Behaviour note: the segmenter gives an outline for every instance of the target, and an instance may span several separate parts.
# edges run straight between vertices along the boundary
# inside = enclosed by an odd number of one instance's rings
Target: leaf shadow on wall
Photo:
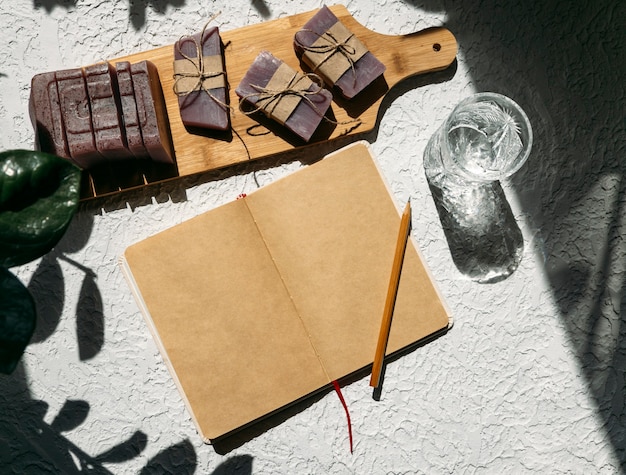
[[[60,263],[64,261],[70,264],[70,269],[65,272],[77,272],[83,274],[81,287],[75,311],[75,320],[79,357],[80,361],[88,360],[96,356],[104,346],[104,317],[102,297],[97,282],[95,271],[69,258],[64,255],[77,252],[87,244],[93,224],[93,216],[86,213],[77,213],[66,234],[54,249],[42,258],[27,286],[37,305],[37,325],[30,343],[39,343],[50,337],[58,325],[65,305],[65,281]]]
[[[45,401],[32,398],[26,382],[26,373],[21,362],[14,372],[0,381],[0,399],[3,410],[0,416],[0,466],[9,467],[16,473],[88,473],[111,474],[102,464],[129,460],[139,455],[147,446],[147,437],[142,431],[136,431],[126,440],[96,456],[87,453],[67,438],[63,433],[73,431],[88,419],[91,405],[85,400],[67,399],[50,424],[44,422],[50,406]]]
[[[148,445],[148,436],[140,430],[135,431],[123,441],[94,455],[88,453],[73,442],[65,434],[77,429],[84,423],[88,422],[91,408],[88,402],[80,399],[67,399],[49,424],[46,420],[50,405],[44,401],[33,399],[28,388],[26,371],[21,361],[12,375],[0,377],[0,431],[0,467],[11,467],[12,473],[50,473],[111,475],[118,472],[105,468],[107,464],[119,464],[130,461],[140,456]],[[198,462],[193,443],[188,439],[184,439],[164,449],[148,460],[138,473],[145,475],[156,473],[172,473],[183,475],[196,473]],[[253,456],[248,455],[238,455],[226,459],[212,471],[209,475],[226,475],[231,474],[252,475]]]
[[[90,406],[88,402],[80,399],[67,399],[49,424],[45,421],[50,405],[42,400],[33,399],[26,382],[27,378],[23,363],[20,362],[12,375],[0,377],[0,406],[3,410],[0,414],[0,467],[10,467],[13,473],[54,473],[77,474],[86,473],[108,475],[115,473],[106,468],[104,464],[117,464],[127,462],[141,455],[148,444],[148,436],[138,429],[123,441],[95,455],[91,455],[74,443],[65,435],[89,420]],[[140,473],[175,473],[183,475],[195,473],[197,466],[197,459],[194,447],[187,438],[178,443],[164,449],[149,460]]]
[[[88,401],[68,398],[49,424],[49,403],[32,397],[24,365],[22,361],[12,374],[0,378],[0,467],[10,467],[17,473],[87,473],[110,474],[104,465],[127,462],[139,456],[147,446],[148,436],[138,429],[125,440],[95,455],[89,454],[65,435],[88,421],[91,407]],[[27,286],[37,305],[37,325],[30,344],[40,343],[51,337],[60,323],[64,308],[67,304],[64,273],[82,273],[82,283],[76,306],[75,322],[79,361],[85,361],[98,355],[104,344],[104,315],[102,298],[95,272],[66,256],[78,252],[87,245],[93,226],[93,215],[79,212],[75,216],[66,233],[56,247],[41,259]],[[165,449],[148,461],[143,473],[155,473],[150,468],[170,473],[195,473],[197,461],[194,446],[186,439]]]
[[[35,9],[43,8],[49,13],[57,6],[67,9],[69,9],[77,4],[79,0],[33,0],[33,5]]]
[[[146,19],[146,11],[149,6],[157,13],[161,15],[166,15],[168,7],[179,8],[185,6],[186,0],[129,0],[129,16],[131,23],[136,30],[140,29],[145,25]]]

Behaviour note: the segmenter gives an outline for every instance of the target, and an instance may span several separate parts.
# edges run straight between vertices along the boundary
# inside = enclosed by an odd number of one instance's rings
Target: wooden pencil
[[[411,217],[410,201],[408,201],[402,215],[392,268],[384,310],[376,351],[373,363],[370,386],[375,388],[379,387],[384,358],[390,331],[392,317],[399,283],[400,275],[409,233]]]

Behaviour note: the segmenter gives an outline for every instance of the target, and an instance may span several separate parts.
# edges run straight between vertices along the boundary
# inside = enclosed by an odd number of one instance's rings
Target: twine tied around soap
[[[250,84],[250,86],[258,92],[243,96],[239,106],[240,110],[246,115],[250,115],[260,111],[269,117],[276,119],[284,125],[284,123],[295,107],[284,110],[277,118],[277,112],[280,112],[281,102],[284,98],[290,97],[294,97],[298,98],[296,105],[302,100],[306,101],[320,116],[324,115],[311,99],[311,96],[319,95],[323,88],[323,82],[319,76],[313,73],[301,74],[294,71],[290,78],[285,84],[283,88],[271,88]],[[257,97],[255,107],[251,110],[242,110],[241,107],[246,101],[250,102],[251,97]],[[317,86],[309,91],[311,84]]]
[[[356,124],[355,127],[361,124],[361,119],[353,119],[346,121],[335,121],[325,116],[325,111],[320,110],[311,98],[321,93],[323,89],[323,81],[316,73],[307,73],[303,74],[293,71],[293,73],[282,88],[271,88],[250,84],[257,92],[243,96],[239,104],[239,110],[246,115],[251,115],[261,111],[267,116],[276,120],[283,125],[301,100],[305,100],[313,110],[325,121],[335,125],[339,125]],[[281,108],[281,101],[288,97],[295,97],[299,100],[287,108]],[[257,97],[256,102],[251,110],[243,110],[242,107],[246,102],[250,102],[251,97]],[[311,90],[309,90],[313,83],[316,87]]]
[[[209,82],[219,77],[225,85],[225,72],[222,66],[219,70],[213,71],[208,70],[207,60],[204,56],[202,50],[202,43],[204,39],[204,35],[209,25],[219,13],[217,13],[210,18],[203,28],[200,35],[200,42],[198,42],[194,36],[182,37],[176,44],[177,51],[184,59],[174,61],[174,81],[173,90],[176,95],[180,97],[184,97],[193,92],[200,90],[207,94],[211,99],[225,109],[231,109],[230,106],[219,99],[210,91],[214,86],[211,88]],[[180,45],[184,41],[191,41],[195,44],[196,56],[189,56],[182,52]],[[188,85],[190,79],[196,79],[192,87]],[[184,87],[180,85],[184,83]]]
[[[310,29],[304,29],[300,30],[296,33],[294,38],[296,43],[305,53],[305,59],[307,52],[317,55],[325,55],[320,59],[309,57],[312,64],[308,64],[314,72],[320,72],[330,80],[333,84],[344,74],[347,69],[351,70],[353,81],[356,85],[357,77],[355,63],[367,52],[367,48],[341,23],[337,22],[324,33],[320,34]],[[338,54],[347,60],[347,65],[344,69],[333,64],[334,70],[330,71],[323,71],[322,68]],[[308,45],[302,42],[297,36],[305,33],[311,33],[319,38],[312,44]]]

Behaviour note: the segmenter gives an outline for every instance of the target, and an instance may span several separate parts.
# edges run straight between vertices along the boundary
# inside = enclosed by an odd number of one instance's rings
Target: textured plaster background
[[[128,245],[232,199],[303,167],[301,155],[208,174],[144,193],[139,192],[83,205],[61,243],[49,256],[14,270],[35,296],[40,314],[37,331],[14,375],[0,378],[0,473],[8,473],[272,473],[622,473],[626,463],[625,367],[626,359],[625,150],[626,2],[609,0],[591,2],[490,0],[463,2],[433,0],[344,1],[358,21],[381,33],[402,34],[444,24],[456,35],[459,44],[458,63],[446,73],[407,81],[388,95],[377,131],[366,136],[400,204],[411,198],[414,211],[412,231],[455,318],[455,327],[446,335],[388,365],[381,401],[372,400],[367,377],[352,382],[342,389],[352,414],[356,450],[349,454],[344,412],[332,391],[298,407],[248,440],[225,447],[203,445],[122,277],[116,261]],[[221,9],[219,24],[226,30],[320,7],[320,0],[232,0],[224,3],[207,0],[19,0],[0,2],[0,149],[33,147],[33,135],[27,112],[30,78],[38,72],[78,66],[167,44],[199,28],[211,14]],[[526,248],[520,268],[507,280],[486,286],[469,282],[456,270],[422,169],[422,153],[429,137],[460,99],[474,92],[489,90],[508,94],[525,108],[535,129],[536,143],[527,165],[505,185],[505,191],[523,233]],[[323,156],[329,148],[309,150],[310,158]]]

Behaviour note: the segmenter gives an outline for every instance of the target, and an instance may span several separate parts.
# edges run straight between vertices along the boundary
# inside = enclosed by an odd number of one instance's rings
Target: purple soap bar
[[[235,92],[241,98],[270,117],[282,124],[305,141],[309,140],[319,125],[330,105],[333,97],[330,92],[304,77],[267,51],[262,51],[256,58],[246,73]],[[280,76],[287,79],[287,83],[276,78]],[[288,93],[280,95],[280,91]]]
[[[132,77],[140,127],[144,145],[150,158],[158,162],[174,164],[174,154],[168,117],[162,89],[159,79],[158,71],[155,65],[148,61],[142,61],[138,63],[133,63],[130,68]]]
[[[49,72],[36,75],[32,78],[29,102],[29,112],[35,133],[36,149],[65,158],[70,159],[69,150],[65,136],[65,132],[60,107],[55,72]]]
[[[133,83],[130,68],[130,62],[125,61],[116,63],[115,67],[120,98],[120,103],[122,111],[122,121],[126,137],[128,148],[133,155],[138,158],[147,158],[147,152],[144,146],[139,123]]]
[[[294,45],[296,53],[314,72],[321,75],[329,86],[335,86],[345,98],[351,99],[384,73],[386,68],[366,47],[362,42],[340,22],[330,9],[324,6],[295,34]]]
[[[89,168],[106,160],[97,150],[92,126],[91,115],[86,84],[82,69],[71,69],[56,72],[57,83],[61,113],[66,132],[66,138],[71,159],[84,169]]]
[[[111,63],[104,62],[88,66],[84,70],[88,95],[91,107],[91,114],[95,140],[97,150],[105,157],[111,159],[125,159],[133,156],[127,148],[126,139],[122,125],[121,108],[117,91],[117,77]]]
[[[229,126],[229,110],[227,105],[226,84],[222,45],[218,28],[212,27],[192,36],[181,39],[174,46],[174,67],[175,91],[177,95],[182,122],[185,126],[219,130],[227,130]]]

